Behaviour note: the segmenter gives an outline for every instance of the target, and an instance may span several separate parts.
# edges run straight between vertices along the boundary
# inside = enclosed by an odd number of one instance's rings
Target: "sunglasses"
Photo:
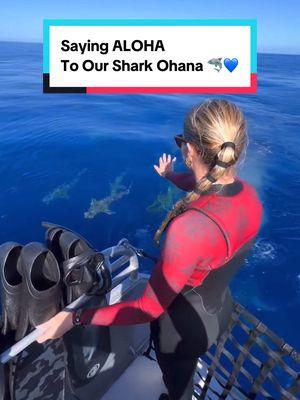
[[[176,144],[180,149],[181,147],[183,142],[184,143],[189,143],[184,139],[183,134],[178,134],[180,135],[175,135],[174,138]]]

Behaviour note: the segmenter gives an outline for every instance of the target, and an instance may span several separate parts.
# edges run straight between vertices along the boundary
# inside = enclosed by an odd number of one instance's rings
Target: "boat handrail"
[[[112,289],[118,285],[127,278],[134,280],[138,279],[139,263],[138,257],[133,247],[126,238],[123,238],[114,246],[105,249],[101,251],[105,259],[106,265],[112,274],[121,268],[128,263],[130,264],[124,269],[120,273],[113,277],[112,282]],[[115,260],[111,261],[112,258],[116,258]]]

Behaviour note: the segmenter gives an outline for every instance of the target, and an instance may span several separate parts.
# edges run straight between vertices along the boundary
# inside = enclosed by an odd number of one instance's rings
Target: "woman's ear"
[[[186,143],[187,147],[187,151],[188,149],[187,153],[190,154],[191,157],[195,157],[197,155],[197,151],[194,145],[190,143]]]

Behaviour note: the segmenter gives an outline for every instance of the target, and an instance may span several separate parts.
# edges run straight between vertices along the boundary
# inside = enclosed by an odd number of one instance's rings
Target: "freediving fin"
[[[11,330],[16,331],[20,318],[20,306],[22,301],[22,277],[20,273],[20,256],[22,248],[22,245],[14,242],[6,242],[0,246],[0,273],[1,309],[1,323],[2,321],[1,332],[5,335]]]
[[[11,395],[14,385],[14,378],[12,374],[11,375],[12,364],[13,363],[9,362],[5,364],[0,363],[0,400],[13,400]],[[11,346],[14,342],[14,331],[10,331],[4,335],[0,332],[0,351],[1,353]]]
[[[62,339],[56,339],[40,344],[35,341],[12,360],[13,365],[14,385],[11,400],[26,400],[31,399],[42,400],[47,399],[66,400],[65,393],[65,373],[64,350]]]
[[[97,252],[83,237],[74,232],[69,229],[49,223],[42,223],[46,230],[46,240],[49,248],[61,258],[60,263],[60,267],[64,276],[66,305],[76,299],[83,293],[89,293],[93,285],[93,281],[97,279],[95,272],[95,268],[103,267],[102,263],[101,253]],[[78,397],[76,389],[88,384],[100,371],[106,360],[111,350],[109,328],[104,326],[75,326],[72,330],[66,333],[63,338],[65,353],[66,372],[71,391]],[[90,299],[84,306],[84,308],[95,308],[107,305],[105,294],[110,288],[111,280],[110,273],[105,275],[105,271],[101,271],[103,279],[103,287],[101,291],[101,295],[91,295]]]

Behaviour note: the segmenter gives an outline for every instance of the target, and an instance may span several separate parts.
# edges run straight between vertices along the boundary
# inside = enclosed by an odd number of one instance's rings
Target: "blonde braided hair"
[[[210,189],[213,184],[221,178],[236,172],[237,163],[245,153],[248,141],[246,121],[242,112],[235,104],[225,100],[208,100],[193,108],[187,115],[184,124],[184,140],[192,144],[197,152],[203,163],[207,166],[208,172],[201,180],[197,182],[194,190],[175,204],[154,235],[155,242],[159,244],[160,237],[172,219],[186,210],[188,204],[199,199],[199,197]]]

